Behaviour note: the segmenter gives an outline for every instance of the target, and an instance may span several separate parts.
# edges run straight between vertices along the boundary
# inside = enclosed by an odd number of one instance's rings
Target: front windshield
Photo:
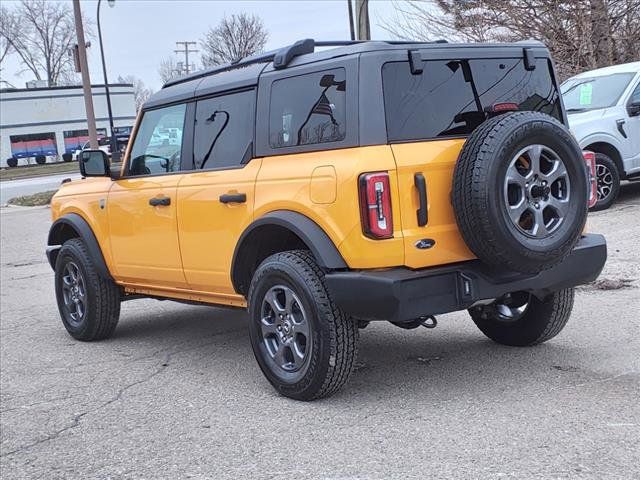
[[[569,113],[583,111],[607,108],[614,106],[635,74],[630,72],[628,73],[620,73],[589,78],[576,78],[570,79],[561,85],[561,91],[566,109]]]

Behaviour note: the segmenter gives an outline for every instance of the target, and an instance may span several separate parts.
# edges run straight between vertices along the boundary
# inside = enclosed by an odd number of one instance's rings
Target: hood
[[[606,108],[604,109],[588,110],[580,112],[567,113],[567,117],[569,122],[569,127],[574,128],[580,126],[593,121],[597,121],[603,118],[606,114],[608,109]]]

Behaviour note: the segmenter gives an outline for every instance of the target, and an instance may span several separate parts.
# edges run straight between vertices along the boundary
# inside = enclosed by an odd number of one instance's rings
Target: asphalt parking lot
[[[358,368],[345,388],[332,398],[308,404],[278,397],[259,371],[250,350],[245,312],[145,300],[124,303],[120,323],[112,340],[90,344],[75,341],[63,330],[55,304],[52,273],[43,252],[50,220],[48,208],[1,208],[0,401],[0,474],[4,479],[35,478],[167,478],[258,479],[553,478],[640,479],[640,183],[624,185],[620,200],[611,210],[590,215],[589,230],[607,234],[610,258],[598,284],[579,288],[572,318],[562,334],[542,346],[522,349],[497,346],[481,335],[465,313],[441,316],[436,330],[405,331],[383,322],[362,330]]]

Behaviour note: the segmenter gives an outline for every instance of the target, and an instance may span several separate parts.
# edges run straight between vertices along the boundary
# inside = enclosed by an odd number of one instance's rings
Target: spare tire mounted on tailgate
[[[484,262],[494,266],[527,273],[539,272],[560,263],[576,244],[584,227],[587,211],[587,182],[585,165],[580,148],[566,127],[553,118],[543,113],[526,111],[509,113],[490,119],[472,133],[461,151],[454,174],[452,199],[457,223],[465,241],[474,254]]]

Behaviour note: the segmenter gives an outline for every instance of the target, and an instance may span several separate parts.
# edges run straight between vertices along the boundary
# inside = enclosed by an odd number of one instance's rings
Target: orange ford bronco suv
[[[568,320],[574,300],[573,286],[595,280],[607,259],[605,238],[584,232],[588,203],[595,200],[593,154],[582,152],[566,126],[567,120],[548,51],[541,43],[470,45],[388,42],[317,42],[305,39],[285,48],[170,81],[143,106],[121,168],[114,172],[102,151],[84,151],[79,162],[84,179],[63,184],[54,198],[47,254],[54,271],[57,302],[64,326],[73,337],[87,341],[108,338],[117,326],[121,302],[143,296],[248,309],[250,342],[263,374],[282,395],[307,401],[332,394],[346,382],[356,359],[359,329],[372,320],[387,320],[400,327],[435,326],[435,315],[466,309],[483,334],[502,344],[525,346],[541,343],[558,334]]]

